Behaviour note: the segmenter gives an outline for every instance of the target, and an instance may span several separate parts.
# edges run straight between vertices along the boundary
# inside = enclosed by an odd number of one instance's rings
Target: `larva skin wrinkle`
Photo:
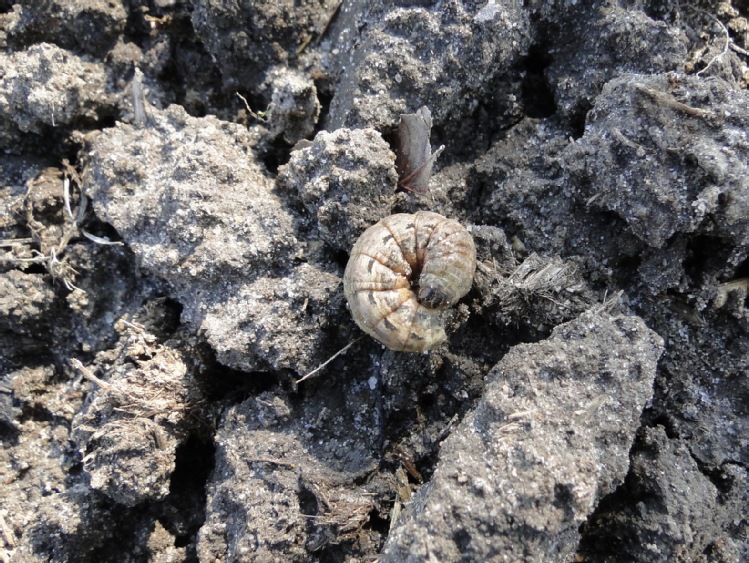
[[[344,292],[355,321],[362,330],[394,351],[420,352],[434,348],[446,339],[444,314],[447,308],[453,305],[470,290],[476,267],[476,249],[470,233],[456,221],[428,211],[421,211],[414,214],[396,214],[385,218],[366,230],[354,245],[344,275]]]

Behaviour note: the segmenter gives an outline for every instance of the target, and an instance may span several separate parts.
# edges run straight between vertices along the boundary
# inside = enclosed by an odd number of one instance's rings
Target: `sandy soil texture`
[[[69,562],[481,561],[734,562],[749,560],[749,7],[748,1],[591,0],[147,0],[0,1],[0,563]],[[385,216],[429,210],[458,221],[472,234],[478,260],[471,290],[442,315],[448,339],[426,354],[385,349],[355,324],[342,288],[343,273],[357,237]],[[429,123],[434,162],[407,164],[399,120],[423,107],[412,130]],[[374,249],[368,275],[393,258]],[[431,150],[415,142],[414,155]]]

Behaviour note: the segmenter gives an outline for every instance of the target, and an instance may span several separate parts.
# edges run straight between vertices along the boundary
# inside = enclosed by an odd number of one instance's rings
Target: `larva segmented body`
[[[354,245],[344,275],[344,292],[357,325],[365,332],[392,350],[414,352],[432,349],[446,339],[444,314],[445,309],[453,305],[470,290],[476,267],[476,249],[470,233],[456,221],[428,211],[421,211],[414,214],[396,214],[385,218],[366,230]]]

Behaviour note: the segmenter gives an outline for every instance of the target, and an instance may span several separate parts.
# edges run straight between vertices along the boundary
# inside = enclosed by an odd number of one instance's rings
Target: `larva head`
[[[470,233],[456,221],[443,218],[431,231],[425,251],[418,281],[418,300],[423,306],[434,309],[441,309],[453,306],[470,290],[476,267],[476,250]]]
[[[442,309],[453,306],[469,291],[471,286],[475,267],[475,259],[473,255],[464,260],[448,260],[444,269],[435,264],[436,268],[432,268],[427,271],[423,271],[418,281],[418,300],[423,306],[433,309]]]
[[[442,280],[437,279],[433,276],[430,276],[431,282],[424,280],[420,280],[420,287],[418,293],[418,300],[422,305],[431,309],[440,309],[448,307],[453,304],[453,292],[448,290]],[[429,285],[421,285],[425,283]]]

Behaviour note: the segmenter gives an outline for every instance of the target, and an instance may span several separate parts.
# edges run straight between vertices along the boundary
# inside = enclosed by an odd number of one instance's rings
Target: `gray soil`
[[[749,561],[749,5],[746,0],[687,3],[670,0],[391,1],[387,0],[50,0],[19,3],[0,2],[0,562],[481,561]],[[425,355],[389,351],[357,328],[343,298],[342,275],[352,246],[363,230],[389,214],[429,209],[460,221],[473,235],[479,254],[473,288],[451,313],[447,341]],[[395,165],[399,116],[427,105],[432,115],[431,146],[444,145],[425,195],[401,189]]]

